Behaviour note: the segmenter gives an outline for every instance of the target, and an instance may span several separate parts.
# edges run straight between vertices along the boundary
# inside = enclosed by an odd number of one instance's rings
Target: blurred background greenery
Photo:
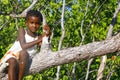
[[[118,0],[70,0],[66,0],[65,4],[66,2],[64,17],[65,37],[63,41],[62,48],[62,49],[65,48],[79,46],[81,43],[82,45],[95,41],[100,41],[106,39],[107,34],[113,15],[118,4]],[[28,7],[29,7],[33,0],[0,0],[0,59],[11,46],[15,40],[17,36],[17,29],[22,26],[22,27],[26,27],[24,18],[15,18],[8,16],[12,13],[19,14]],[[62,4],[63,4],[62,0],[38,0],[38,1],[32,9],[36,9],[41,11],[45,14],[48,24],[53,32],[54,34],[52,40],[52,48],[53,52],[58,50],[58,45],[60,38],[62,34],[61,29],[61,24]],[[108,55],[107,63],[105,68],[104,75],[104,79],[106,80],[109,75],[112,70],[113,72],[110,80],[120,80],[120,76],[119,78],[120,73],[119,69],[120,63],[120,57],[117,53],[113,53]],[[24,80],[54,80],[56,77],[57,67],[52,67],[54,68],[51,68],[41,72],[34,75],[30,75],[25,77]],[[75,80],[85,80],[87,68],[88,61],[86,60],[80,62],[76,62]],[[74,63],[71,63],[67,64],[61,65],[60,76],[60,80],[73,80],[72,74],[73,64]],[[95,57],[90,67],[89,80],[96,80],[97,74],[98,69],[100,64],[100,57]],[[120,12],[117,17],[117,22],[114,26],[113,34],[116,34],[120,28]],[[84,34],[85,38],[83,40],[83,36]],[[42,30],[38,31],[41,32]]]

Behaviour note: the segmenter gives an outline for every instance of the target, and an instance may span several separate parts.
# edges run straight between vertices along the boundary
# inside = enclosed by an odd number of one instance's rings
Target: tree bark
[[[110,25],[109,28],[108,32],[107,37],[108,38],[112,37],[113,28],[115,24],[117,21],[117,16],[120,10],[120,3],[119,1],[118,6],[114,14]],[[101,62],[101,63],[99,67],[97,76],[97,80],[101,80],[103,78],[103,74],[106,64],[107,56],[105,54],[103,57],[102,55]]]
[[[44,50],[41,50],[41,52],[37,54],[36,55],[33,59],[32,63],[29,70],[29,74],[34,74],[41,71],[45,70],[45,69],[59,65],[60,65],[73,62],[84,60],[87,60],[94,57],[100,56],[111,53],[118,51],[119,51],[120,45],[120,33],[115,36],[111,38],[104,40],[100,42],[95,42],[91,43],[81,46],[77,47],[73,47],[66,49],[61,50],[56,52],[52,52],[49,48],[49,44],[44,45],[44,49],[43,47]],[[5,75],[3,75],[4,73],[0,73],[0,75],[2,75],[0,78],[1,80],[3,79],[5,80],[6,76],[5,77],[6,73]]]

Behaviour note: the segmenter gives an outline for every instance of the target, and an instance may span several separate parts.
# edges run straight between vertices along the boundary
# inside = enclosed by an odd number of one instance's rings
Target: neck
[[[31,32],[28,28],[27,30],[27,34],[28,34],[33,37],[36,37],[36,33]]]

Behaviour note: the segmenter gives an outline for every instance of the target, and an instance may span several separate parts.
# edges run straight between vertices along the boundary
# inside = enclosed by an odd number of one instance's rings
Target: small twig
[[[85,34],[83,34],[83,29],[84,21],[86,17],[88,11],[89,1],[89,0],[88,1],[86,7],[86,11],[83,19],[82,20],[81,25],[81,29],[80,30],[82,38],[80,46],[81,45],[82,45],[83,40],[84,42]]]
[[[90,72],[89,69],[90,71],[90,66],[93,60],[93,58],[91,58],[88,62],[87,71],[85,80],[88,80],[89,72]]]
[[[15,18],[15,23],[17,31],[18,29],[18,20],[19,19]]]
[[[28,11],[35,5],[38,0],[33,0],[32,4],[27,8],[20,14],[19,15],[15,14],[10,14],[10,16],[15,18],[18,17],[25,17],[27,13],[27,11]]]
[[[117,16],[120,10],[120,2],[118,2],[118,6],[113,16],[110,26],[108,31],[107,38],[110,38],[112,35],[113,27],[117,21]]]
[[[90,27],[92,23],[94,23],[95,18],[94,20],[94,18],[100,10],[104,4],[107,0],[104,0],[103,2],[99,7],[95,13],[92,20],[91,21],[88,27]]]
[[[8,22],[11,22],[7,20],[6,21],[0,28],[0,30],[2,30]]]
[[[62,43],[65,35],[64,22],[64,17],[65,5],[65,0],[63,0],[62,15],[61,16],[61,23],[62,35],[59,42],[58,51],[61,50]],[[60,66],[57,67],[56,80],[59,80],[60,68]]]

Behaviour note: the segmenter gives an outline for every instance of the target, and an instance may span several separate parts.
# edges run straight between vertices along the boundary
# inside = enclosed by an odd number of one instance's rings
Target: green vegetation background
[[[95,41],[100,41],[106,39],[106,37],[112,18],[113,15],[118,4],[118,0],[105,0],[105,2],[102,6],[103,0],[66,0],[65,14],[64,17],[64,25],[66,33],[63,42],[62,48],[66,48],[70,47],[79,46],[81,42],[82,42],[82,44],[82,45]],[[11,46],[15,40],[17,35],[17,29],[20,27],[26,27],[24,18],[15,18],[9,17],[10,13],[14,13],[19,14],[25,9],[32,3],[32,0],[0,0],[0,59]],[[53,31],[54,35],[52,41],[52,50],[57,52],[58,48],[58,44],[62,33],[61,30],[61,24],[62,4],[62,0],[38,0],[37,4],[32,8],[34,9],[41,10],[46,15],[47,21]],[[106,80],[109,74],[112,69],[114,71],[112,75],[111,80],[120,80],[119,76],[120,74],[120,57],[118,53],[112,53],[114,54],[109,54],[108,57],[106,67],[104,73],[104,79]],[[56,77],[57,67],[54,67],[41,72],[34,75],[30,75],[24,78],[24,80],[54,80]],[[88,59],[83,61],[79,62],[76,63],[76,67],[75,76],[76,80],[84,80],[86,75]],[[70,64],[61,65],[60,78],[60,80],[72,80],[72,75],[73,63],[68,63]],[[89,80],[96,80],[97,72],[100,62],[100,57],[96,57],[93,61],[90,68]],[[120,12],[117,17],[117,23],[115,24],[113,34],[115,34],[119,31],[120,27]],[[82,40],[82,36],[84,35],[85,33],[85,37],[83,43]],[[115,60],[111,59],[112,56],[116,56]],[[87,7],[87,3],[88,5],[89,3],[88,8]],[[91,22],[92,20],[92,24],[90,24]],[[38,31],[41,32],[41,31],[42,30]]]

